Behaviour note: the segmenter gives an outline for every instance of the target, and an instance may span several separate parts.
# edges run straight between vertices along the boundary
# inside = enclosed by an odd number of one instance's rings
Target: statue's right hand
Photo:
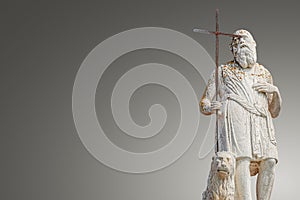
[[[212,101],[210,106],[212,111],[217,110],[218,110],[222,107],[222,103],[218,101]]]
[[[215,113],[216,110],[218,110],[222,107],[222,103],[218,101],[211,101],[205,98],[203,98],[200,103],[201,111],[202,113],[206,115],[211,115],[209,114]]]

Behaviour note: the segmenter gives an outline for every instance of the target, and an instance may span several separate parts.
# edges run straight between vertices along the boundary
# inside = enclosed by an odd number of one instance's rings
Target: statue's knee
[[[249,167],[250,165],[250,158],[244,157],[241,158],[237,158],[236,161],[236,175],[238,175],[242,173],[243,174],[248,174],[248,173],[250,174],[249,170],[250,171]]]
[[[237,158],[236,161],[236,167],[249,166],[250,164],[250,158],[246,157],[239,157],[241,158]]]
[[[262,160],[261,167],[263,169],[274,169],[276,164],[276,160],[274,159],[267,159],[263,161]]]

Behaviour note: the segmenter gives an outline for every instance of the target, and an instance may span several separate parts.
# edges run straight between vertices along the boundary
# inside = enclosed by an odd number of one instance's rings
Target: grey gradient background
[[[275,122],[279,147],[279,161],[272,199],[298,199],[299,161],[297,154],[300,149],[298,129],[299,123],[298,90],[300,69],[298,65],[299,49],[299,6],[297,1],[177,1],[133,1],[1,1],[0,13],[1,29],[1,60],[1,146],[1,186],[0,199],[11,200],[21,199],[36,200],[145,200],[173,200],[186,199],[193,200],[200,199],[205,186],[209,168],[210,156],[200,161],[197,156],[203,136],[200,130],[190,149],[171,166],[152,173],[136,175],[116,171],[102,164],[91,156],[82,144],[76,131],[72,116],[72,89],[74,80],[81,63],[88,53],[100,42],[113,35],[132,28],[152,26],[174,29],[192,37],[205,47],[210,54],[214,57],[214,37],[192,33],[192,28],[198,26],[209,29],[214,29],[214,16],[215,8],[220,8],[220,29],[229,33],[239,28],[246,28],[252,32],[258,44],[258,60],[271,70],[275,83],[281,91],[284,101],[281,115]],[[204,86],[203,81],[199,75],[193,73],[192,67],[182,59],[169,53],[156,50],[144,50],[130,53],[121,57],[111,65],[104,78],[99,84],[96,99],[96,106],[100,121],[109,132],[108,137],[116,144],[130,151],[143,152],[161,147],[173,137],[178,125],[180,111],[175,96],[165,88],[155,85],[149,85],[139,89],[132,98],[130,109],[134,120],[141,125],[149,123],[147,112],[151,104],[158,103],[164,105],[168,113],[168,122],[160,134],[148,141],[136,141],[123,134],[113,123],[109,109],[102,103],[108,100],[104,95],[125,68],[129,69],[137,64],[157,61],[171,66],[188,74],[195,89],[199,91],[199,99],[202,94]],[[220,62],[224,62],[232,58],[228,48],[229,38],[222,38]],[[209,119],[202,117],[201,126],[206,130]]]

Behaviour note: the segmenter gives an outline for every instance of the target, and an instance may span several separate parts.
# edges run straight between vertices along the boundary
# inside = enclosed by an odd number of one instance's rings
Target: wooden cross
[[[219,9],[216,9],[216,30],[214,31],[210,31],[202,29],[196,28],[193,29],[193,32],[200,33],[208,34],[212,34],[215,35],[216,40],[215,58],[216,67],[215,74],[215,89],[216,93],[215,97],[217,102],[218,100],[218,95],[219,91],[218,87],[219,83],[218,79],[219,71],[218,73],[219,59],[219,35],[229,36],[232,37],[236,37],[240,38],[242,36],[238,35],[232,34],[227,33],[219,32],[219,22],[218,24]],[[218,153],[219,149],[219,144],[218,123],[218,110],[216,110],[216,132],[217,148],[216,150]]]

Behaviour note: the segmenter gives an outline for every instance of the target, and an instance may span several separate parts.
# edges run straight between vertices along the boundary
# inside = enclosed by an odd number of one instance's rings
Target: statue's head
[[[251,34],[246,30],[241,29],[234,32],[235,35],[239,35],[242,37],[233,37],[232,41],[230,45],[230,48],[233,54],[235,60],[240,66],[244,68],[251,67],[255,64],[257,60],[256,47],[256,43]]]

